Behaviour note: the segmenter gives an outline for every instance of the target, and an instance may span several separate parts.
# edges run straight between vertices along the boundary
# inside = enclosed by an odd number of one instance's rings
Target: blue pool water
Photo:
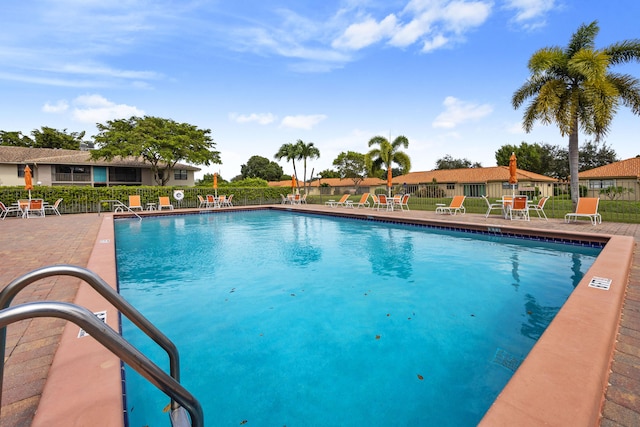
[[[266,211],[162,217],[115,221],[119,292],[174,341],[181,353],[182,382],[202,403],[207,426],[475,426],[598,255],[597,249],[358,220]],[[127,409],[131,427],[171,425],[163,411],[170,399],[127,368]],[[122,333],[161,366],[168,368],[167,355],[125,319]]]

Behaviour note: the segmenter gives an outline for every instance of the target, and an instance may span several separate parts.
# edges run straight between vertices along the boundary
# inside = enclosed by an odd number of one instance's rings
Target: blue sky
[[[282,144],[301,140],[315,143],[322,156],[308,163],[308,174],[332,167],[332,162],[341,151],[368,152],[367,141],[374,136],[407,136],[413,171],[434,169],[437,160],[447,155],[495,167],[495,151],[503,145],[538,142],[567,146],[556,127],[538,125],[527,135],[521,129],[522,110],[513,110],[510,96],[528,78],[527,61],[539,47],[565,46],[579,25],[597,20],[601,30],[595,45],[602,47],[618,41],[640,37],[637,24],[640,8],[638,0],[377,0],[311,1],[305,0],[233,1],[181,0],[4,0],[0,17],[0,130],[30,132],[43,126],[96,135],[96,123],[138,115],[160,116],[210,129],[224,164],[202,169],[206,172],[219,171],[226,180],[234,177],[253,154],[272,158]],[[640,155],[637,140],[640,119],[622,106],[605,141],[623,159]],[[640,64],[635,63],[612,69],[640,77]],[[291,163],[282,162],[284,173],[293,174]],[[581,143],[590,138],[581,134]]]

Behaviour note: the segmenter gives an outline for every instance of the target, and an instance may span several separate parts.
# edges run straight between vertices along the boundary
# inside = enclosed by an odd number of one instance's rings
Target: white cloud
[[[508,10],[515,10],[516,15],[513,19],[514,22],[526,29],[533,29],[543,26],[547,23],[544,18],[547,13],[558,7],[559,7],[555,0],[507,0],[504,7]]]
[[[488,104],[479,105],[463,101],[451,96],[447,96],[444,101],[445,111],[438,115],[432,124],[434,128],[454,129],[459,124],[469,121],[477,120],[490,114],[494,109]]]
[[[315,115],[306,115],[288,116],[284,117],[281,123],[281,127],[288,128],[311,130],[313,127],[327,118],[327,116],[322,114]]]
[[[395,15],[391,14],[378,23],[373,18],[369,17],[361,22],[350,25],[339,38],[335,39],[332,43],[332,47],[339,49],[356,50],[366,47],[379,41],[383,38],[392,35],[395,30],[397,22]]]
[[[134,106],[130,106],[125,104],[117,104],[108,100],[100,95],[94,94],[80,96],[73,100],[74,107],[72,114],[74,120],[85,123],[103,123],[109,120],[128,118],[132,116],[144,116],[144,111]]]
[[[506,126],[506,130],[508,133],[515,134],[524,134],[525,132],[523,128],[523,124],[520,122],[514,122],[516,123],[509,124]]]
[[[252,113],[248,115],[241,115],[237,113],[233,112],[229,114],[230,121],[231,120],[238,123],[246,123],[255,122],[262,125],[266,125],[274,122],[277,118],[276,116],[270,113]]]
[[[42,107],[42,111],[48,113],[62,113],[68,110],[69,106],[68,102],[65,100],[59,100],[57,103],[53,104],[48,103],[48,102]]]
[[[434,39],[426,40],[423,45],[422,52],[426,53],[437,49],[445,45],[446,45],[449,40],[445,37],[439,34],[432,38]]]

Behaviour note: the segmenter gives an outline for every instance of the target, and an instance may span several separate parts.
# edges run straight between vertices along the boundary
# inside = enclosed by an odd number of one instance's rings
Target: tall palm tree
[[[294,174],[297,179],[297,173],[295,164],[295,160],[301,158],[299,152],[299,144],[290,143],[288,144],[283,144],[273,158],[280,160],[285,157],[287,161],[291,161],[293,166]],[[299,180],[296,179],[296,184],[299,190]]]
[[[296,144],[297,151],[299,156],[297,160],[303,160],[304,166],[303,180],[304,186],[304,194],[308,194],[307,187],[307,181],[306,177],[307,165],[307,159],[316,159],[320,157],[320,153],[319,149],[315,146],[313,142],[305,143],[299,139]]]
[[[386,168],[387,172],[387,181],[391,183],[392,175],[392,164],[395,163],[399,165],[403,174],[409,173],[411,166],[411,162],[409,156],[404,152],[399,150],[401,147],[408,148],[409,142],[405,136],[398,136],[391,142],[381,136],[376,136],[368,141],[368,146],[378,145],[380,147],[371,149],[366,155],[365,159],[369,173]],[[388,193],[391,197],[391,186],[388,186]]]
[[[578,134],[579,130],[589,135],[594,135],[598,141],[608,133],[611,122],[620,104],[629,107],[634,114],[640,114],[640,81],[629,75],[609,72],[609,66],[640,59],[640,41],[636,39],[619,42],[602,49],[595,49],[594,40],[600,30],[596,20],[588,25],[582,24],[573,35],[566,48],[554,47],[543,48],[535,52],[527,63],[532,76],[513,94],[512,101],[514,108],[519,108],[527,99],[532,98],[524,111],[523,124],[525,131],[530,132],[537,119],[546,125],[554,123],[559,127],[562,137],[569,135],[569,162],[571,197],[575,209],[579,195],[578,175],[579,169],[579,147]]]

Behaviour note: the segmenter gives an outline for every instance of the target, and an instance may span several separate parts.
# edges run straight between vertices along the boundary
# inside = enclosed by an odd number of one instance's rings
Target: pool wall
[[[502,227],[498,230],[485,225],[455,224],[452,218],[441,220],[392,219],[369,211],[355,216],[367,220],[376,219],[399,223],[407,223],[484,233],[536,237],[569,243],[583,241],[606,245],[590,269],[482,420],[481,426],[564,426],[568,425],[597,426],[619,323],[622,303],[632,262],[634,239],[626,236],[607,236],[584,233],[565,233]],[[52,364],[32,426],[64,425],[69,426],[94,425],[119,427],[124,426],[120,360],[90,337],[77,338],[79,328],[70,322],[66,327]],[[116,289],[116,274],[113,215],[105,215],[88,267]],[[81,285],[75,302],[94,311],[107,310],[108,324],[119,331],[117,313],[104,299],[86,285]],[[608,291],[588,287],[589,282],[593,276],[613,279]],[[334,214],[320,211],[314,212],[304,209],[305,213]],[[213,415],[205,413],[205,419],[215,419]],[[354,213],[344,214],[338,215],[353,217]]]

